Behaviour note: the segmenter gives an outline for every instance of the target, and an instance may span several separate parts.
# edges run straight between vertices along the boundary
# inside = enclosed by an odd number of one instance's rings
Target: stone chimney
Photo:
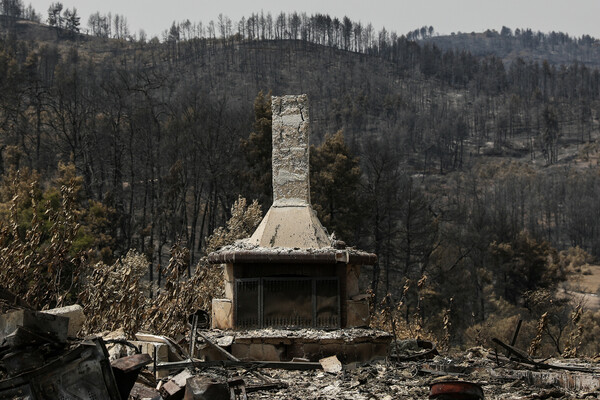
[[[310,205],[309,158],[309,129],[308,100],[306,95],[292,96],[272,97],[272,144],[273,198],[275,206],[286,205],[305,206]]]
[[[250,239],[250,243],[263,247],[312,248],[317,249],[330,247],[332,243],[310,204],[310,193],[309,144],[310,130],[307,94],[272,97],[272,146],[273,204],[260,225]]]
[[[224,269],[225,299],[212,299],[212,326],[221,329],[242,329],[272,327],[324,328],[369,326],[369,309],[368,296],[360,297],[359,282],[361,265],[374,265],[377,259],[376,255],[352,248],[332,246],[332,241],[310,205],[309,135],[310,131],[307,95],[272,97],[272,132],[273,204],[252,236],[209,254],[208,261],[213,264],[221,264]]]

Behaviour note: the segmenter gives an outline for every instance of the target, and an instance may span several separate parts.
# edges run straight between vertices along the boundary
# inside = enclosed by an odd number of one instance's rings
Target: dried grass
[[[175,337],[187,330],[187,317],[197,309],[210,311],[212,299],[223,296],[223,269],[219,266],[210,265],[205,256],[199,261],[191,278],[185,277],[190,257],[189,250],[177,242],[171,249],[171,257],[165,270],[165,283],[154,299],[147,298],[148,284],[143,278],[148,268],[148,261],[142,256],[131,250],[124,259],[110,266],[100,263],[95,266],[81,294],[80,298],[86,309],[86,313],[89,317],[84,330],[87,333],[123,328],[129,337],[143,329],[159,334]],[[256,227],[262,218],[260,207],[256,201],[248,206],[246,200],[240,197],[232,206],[232,216],[225,228],[218,228],[208,240],[207,252],[213,251],[222,246],[228,245],[241,238],[248,237]]]
[[[40,197],[37,176],[26,172],[12,171],[3,182],[3,196],[10,196],[8,217],[0,227],[0,281],[16,295],[34,308],[43,309],[58,307],[73,301],[73,295],[77,286],[78,272],[85,259],[80,255],[74,256],[70,254],[79,226],[77,221],[76,200],[78,189],[76,181],[66,182],[60,187],[61,203],[57,209],[38,203]],[[24,228],[20,222],[20,211],[30,205],[31,215]],[[29,189],[23,191],[25,185]]]

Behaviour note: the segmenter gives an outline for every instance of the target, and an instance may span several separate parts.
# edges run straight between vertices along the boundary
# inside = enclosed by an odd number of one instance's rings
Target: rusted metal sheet
[[[133,387],[142,368],[152,362],[152,357],[147,354],[137,354],[120,358],[112,362],[111,365],[120,395],[122,399],[127,399]]]
[[[41,367],[6,380],[0,381],[0,400],[17,398],[34,400],[93,399],[119,400],[121,399],[108,358],[108,354],[101,338],[81,343],[61,356],[54,359]]]
[[[120,358],[116,360],[111,363],[111,367],[120,371],[124,373],[128,373],[138,371],[143,367],[151,363],[153,358],[148,354],[136,354],[129,356]]]
[[[465,381],[450,380],[446,381],[442,381],[434,383],[431,386],[430,399],[449,400],[480,400],[484,399],[484,394],[482,389],[478,384]]]

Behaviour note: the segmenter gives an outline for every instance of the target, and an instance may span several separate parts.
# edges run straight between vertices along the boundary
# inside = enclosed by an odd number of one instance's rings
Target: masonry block
[[[281,361],[281,356],[284,350],[273,345],[267,344],[251,344],[248,349],[247,355],[247,359],[253,361]]]
[[[234,280],[234,268],[233,264],[222,264],[224,267],[224,281],[227,282],[233,282]]]
[[[43,311],[43,313],[48,314],[70,318],[69,319],[67,335],[70,337],[77,337],[78,333],[81,329],[85,321],[85,317],[82,306],[76,304],[74,305],[58,308]]]
[[[374,344],[373,345],[373,358],[376,359],[381,359],[386,358],[389,354],[390,347],[390,343],[376,343]]]
[[[55,337],[59,342],[66,342],[69,322],[68,318],[62,316],[54,315],[28,310],[20,310],[0,315],[0,343],[8,335],[15,331],[19,326],[40,332],[49,334]]]
[[[211,317],[212,325],[211,323],[213,329],[220,329],[224,330],[233,329],[233,302],[229,299],[213,299],[212,302],[212,319]]]
[[[308,99],[307,95],[290,96],[272,97],[272,168],[273,198],[274,202],[289,200],[299,201],[310,205],[309,168],[309,120]]]
[[[347,300],[346,305],[347,303],[347,321],[346,326],[350,328],[351,327],[368,327],[370,323],[370,317],[369,304],[368,300]]]
[[[346,292],[348,298],[358,295],[360,292],[359,288],[360,266],[356,265],[352,265],[348,264],[346,268],[347,268],[346,275]]]
[[[235,342],[234,342],[231,347],[231,354],[235,357],[241,360],[245,360],[248,359],[248,354],[251,344],[244,343],[242,344]]]
[[[169,362],[169,352],[168,345],[164,343],[153,342],[139,341],[132,341],[131,343],[140,349],[142,354],[147,354],[154,358],[154,349],[156,349],[156,359],[157,363],[165,362]],[[169,375],[169,370],[160,370],[156,372],[158,378],[163,378]]]
[[[356,355],[356,361],[369,361],[373,359],[373,349],[374,347],[372,343],[360,343],[354,345],[354,351]]]
[[[323,357],[321,345],[317,343],[305,343],[303,347],[304,354],[304,358],[306,358],[312,361],[317,361]]]
[[[225,298],[231,301],[233,301],[234,297],[234,289],[235,285],[233,281],[226,281],[225,280],[224,285]]]

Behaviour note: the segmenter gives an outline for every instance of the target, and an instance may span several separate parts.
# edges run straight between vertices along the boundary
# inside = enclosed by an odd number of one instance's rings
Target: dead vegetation
[[[122,327],[130,338],[140,330],[176,337],[187,331],[186,319],[195,310],[203,310],[210,311],[212,299],[222,296],[222,271],[219,267],[211,266],[204,257],[199,261],[191,278],[187,278],[186,273],[190,258],[188,249],[177,243],[171,248],[171,257],[164,271],[165,283],[154,298],[149,297],[149,285],[145,277],[149,267],[147,259],[143,255],[131,250],[124,258],[111,265],[99,263],[92,267],[79,296],[81,303],[85,305],[86,314],[90,315],[84,327],[84,332],[89,333],[115,330]],[[207,252],[232,243],[236,240],[249,236],[261,220],[262,214],[257,202],[248,205],[245,199],[239,198],[232,207],[232,216],[225,227],[218,228],[208,240]]]

